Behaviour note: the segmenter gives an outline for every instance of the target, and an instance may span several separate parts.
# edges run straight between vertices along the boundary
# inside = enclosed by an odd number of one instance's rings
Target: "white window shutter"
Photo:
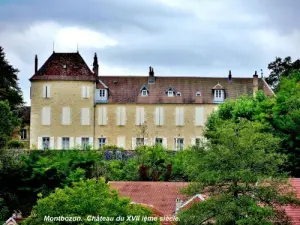
[[[136,125],[140,125],[141,123],[141,108],[140,107],[136,107]]]
[[[198,126],[204,126],[204,108],[202,107],[196,107],[195,110],[195,125]]]
[[[98,110],[98,125],[103,125],[103,107],[99,107]]]
[[[90,125],[90,109],[88,108],[82,108],[81,111],[81,125]]]
[[[103,118],[102,116],[103,120],[103,125],[107,125],[107,119],[108,121],[107,114],[107,107],[103,107]]]
[[[155,121],[155,125],[158,125],[156,126],[160,125],[160,109],[161,108],[157,107],[155,109],[155,118],[154,116]]]
[[[71,111],[70,107],[63,107],[62,112],[62,124],[65,125],[70,125],[71,123]]]
[[[183,126],[184,124],[184,109],[182,106],[180,109],[180,116],[181,124],[179,125]]]
[[[50,107],[43,107],[42,110],[42,125],[50,125],[51,123],[51,111]]]
[[[125,125],[126,123],[126,118],[127,120],[126,115],[126,108],[124,107],[122,107],[122,118],[121,116],[122,120],[122,124],[120,125]]]
[[[117,139],[117,146],[125,149],[125,136],[118,136]]]
[[[81,89],[81,96],[82,98],[86,98],[86,86],[82,86]]]
[[[116,117],[116,121],[117,125],[121,125],[121,108],[119,107],[117,108]]]
[[[86,86],[86,98],[90,98],[90,87],[88,86]]]
[[[94,148],[94,146],[93,137],[89,137],[89,145],[90,145],[93,150]]]
[[[74,148],[74,137],[70,137],[69,141],[70,139],[69,145],[70,149]]]
[[[193,147],[196,143],[196,139],[197,138],[193,137],[191,139],[191,144]]]
[[[76,147],[79,147],[81,150],[81,137],[76,137]]]
[[[144,145],[148,145],[146,146],[150,145],[148,138],[144,138]]]
[[[54,149],[55,148],[54,143],[54,137],[50,137],[50,149]]]
[[[160,125],[163,125],[164,123],[164,111],[163,107],[160,107],[160,114],[159,112],[160,116]]]
[[[47,85],[47,97],[50,98],[51,98],[51,85]]]
[[[167,138],[164,137],[163,140],[162,144],[165,149],[167,149],[168,145],[167,147]]]
[[[136,146],[136,137],[132,137],[132,150],[135,150]]]
[[[38,145],[37,146],[38,150],[42,150],[43,148],[42,137],[38,137]]]
[[[176,126],[179,126],[180,124],[180,110],[177,106],[176,109],[176,113],[175,118],[176,122]]]
[[[43,87],[42,94],[43,98],[46,98],[46,86],[48,85],[44,84]]]
[[[141,107],[140,110],[140,123],[143,124],[145,123],[145,112],[144,107]]]
[[[62,137],[57,137],[57,149],[60,150],[62,149]]]

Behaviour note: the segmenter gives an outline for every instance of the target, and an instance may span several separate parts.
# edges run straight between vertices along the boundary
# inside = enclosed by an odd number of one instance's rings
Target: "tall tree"
[[[289,56],[283,59],[279,57],[276,57],[275,61],[269,63],[268,68],[270,71],[269,77],[266,78],[267,83],[271,86],[274,91],[276,92],[278,91],[278,87],[280,83],[281,77],[289,77],[289,76],[293,71],[298,72],[300,71],[300,59],[296,60],[297,61],[292,62],[292,58]]]
[[[231,121],[224,121],[223,124],[216,128],[215,133],[219,138],[219,142],[215,144],[209,144],[206,149],[201,147],[194,151],[194,157],[189,159],[190,163],[189,171],[197,175],[194,179],[194,184],[187,189],[190,194],[203,193],[208,196],[206,200],[194,204],[191,208],[180,213],[180,224],[198,225],[205,224],[227,225],[242,224],[262,225],[277,224],[288,224],[289,220],[280,206],[288,204],[300,204],[284,177],[279,168],[285,161],[285,157],[275,152],[278,147],[279,139],[275,138],[270,134],[263,132],[265,126],[257,122],[252,122],[242,119],[239,124]]]
[[[18,80],[17,73],[20,71],[9,64],[10,63],[6,60],[4,50],[0,45],[0,100],[8,100],[9,104],[13,110],[18,106],[23,104],[23,99],[21,90],[18,83],[19,78]]]

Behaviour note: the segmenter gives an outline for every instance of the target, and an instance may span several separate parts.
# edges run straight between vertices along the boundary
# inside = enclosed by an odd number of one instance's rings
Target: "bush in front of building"
[[[23,142],[22,142],[18,140],[10,140],[9,142],[8,140],[7,147],[9,149],[23,149],[25,147]]]

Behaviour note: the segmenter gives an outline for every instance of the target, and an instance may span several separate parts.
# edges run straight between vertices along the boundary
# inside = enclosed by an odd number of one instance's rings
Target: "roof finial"
[[[53,53],[55,53],[54,48],[54,40],[53,43]]]

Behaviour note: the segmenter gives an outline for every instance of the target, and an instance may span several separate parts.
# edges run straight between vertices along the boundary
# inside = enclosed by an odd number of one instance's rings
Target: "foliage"
[[[23,104],[23,101],[21,89],[19,87],[17,74],[19,71],[9,64],[5,57],[4,49],[0,46],[0,75],[1,73],[0,80],[0,101],[7,100],[9,104],[9,105],[13,110],[18,106]]]
[[[180,213],[181,222],[178,224],[196,224],[198,225],[211,222],[224,225],[235,224],[272,224],[273,220],[280,224],[286,224],[288,220],[283,212],[277,206],[288,204],[300,204],[284,179],[285,175],[278,169],[285,163],[285,157],[276,152],[280,140],[272,136],[272,134],[264,132],[265,126],[257,122],[251,122],[245,119],[241,119],[239,123],[227,120],[224,121],[220,126],[216,128],[213,135],[219,137],[217,143],[208,143],[206,148],[201,147],[194,151],[193,158],[190,159],[189,173],[195,174],[192,180],[196,182],[188,188],[187,192],[191,194],[200,193],[204,193],[208,195],[208,200],[196,204],[189,209]]]
[[[119,147],[115,145],[105,145],[102,147],[98,149],[100,150],[104,150],[102,151],[107,150],[124,150],[124,149]]]
[[[19,125],[20,125],[20,120],[16,117],[15,117],[10,109],[10,107],[8,102],[7,100],[5,101],[0,101],[0,149],[2,149],[6,144],[13,132],[15,128]]]
[[[300,61],[299,59],[293,62],[292,63],[292,58],[288,56],[282,60],[282,58],[278,57],[277,56],[274,62],[269,63],[268,68],[271,71],[269,76],[266,78],[266,82],[270,85],[275,92],[277,92],[279,89],[281,78],[285,77],[289,77],[292,72],[300,72]]]
[[[147,216],[151,215],[151,211],[148,209],[136,204],[130,204],[130,200],[126,198],[120,198],[116,191],[110,190],[108,185],[104,182],[103,178],[97,181],[93,180],[79,181],[78,183],[74,183],[73,187],[66,187],[62,189],[57,188],[54,193],[51,193],[48,197],[39,199],[36,206],[33,209],[31,216],[25,220],[24,225],[30,225],[51,224],[54,222],[45,222],[43,217],[50,215],[53,217],[58,217],[62,215],[66,217],[79,217],[83,220],[78,224],[107,224],[107,222],[90,222],[87,220],[88,216],[95,216],[97,215],[105,217],[113,217],[115,218],[119,216],[125,217],[126,220],[128,215],[132,215]],[[125,221],[118,223],[121,224],[146,224],[141,222]],[[57,222],[54,224],[66,224],[66,222]],[[146,223],[149,224],[159,224],[157,223]]]
[[[9,149],[23,149],[24,147],[24,143],[18,140],[10,140],[9,142],[8,140],[7,147]]]

